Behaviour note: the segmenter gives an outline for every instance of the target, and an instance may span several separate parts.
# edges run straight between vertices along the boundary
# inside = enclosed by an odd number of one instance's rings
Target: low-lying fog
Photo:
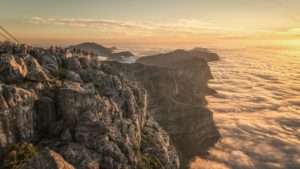
[[[209,82],[209,86],[219,92],[215,96],[207,96],[208,106],[214,113],[214,119],[222,135],[222,139],[215,147],[211,149],[208,159],[196,158],[191,164],[191,169],[300,169],[300,52],[272,50],[252,49],[236,49],[220,50],[213,50],[218,53],[221,57],[220,61],[209,63],[214,79]],[[132,52],[135,52],[140,56],[171,51],[173,49],[137,49]]]
[[[219,50],[215,51],[222,57],[220,61],[210,63],[211,70],[215,79],[210,81],[209,86],[219,92],[216,95],[207,97],[209,105],[208,106],[214,113],[214,119],[222,135],[221,142],[217,144],[214,148],[210,150],[210,154],[207,160],[197,158],[191,165],[192,169],[300,169],[300,54],[286,52],[255,50],[256,49],[247,50]]]

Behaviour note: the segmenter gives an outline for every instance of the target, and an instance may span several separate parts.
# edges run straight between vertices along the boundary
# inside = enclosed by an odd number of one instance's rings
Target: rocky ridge
[[[207,62],[203,59],[199,58],[193,59],[183,62],[179,62],[157,67],[158,66],[145,66],[141,64],[122,64],[114,62],[107,62],[115,70],[122,73],[124,77],[128,77],[131,81],[135,81],[142,85],[149,93],[148,111],[170,136],[172,141],[177,146],[177,151],[180,155],[181,164],[182,168],[186,168],[186,166],[192,158],[198,155],[205,155],[208,149],[216,143],[220,137],[213,120],[213,115],[211,111],[206,108],[206,103],[205,96],[214,92],[207,85],[207,81],[212,78]]]
[[[26,48],[7,43],[1,43],[0,72],[0,148],[4,149],[21,142],[32,142],[41,149],[35,160],[30,160],[20,167],[24,169],[44,163],[48,166],[54,165],[58,168],[70,168],[87,169],[110,168],[179,168],[179,162],[183,168],[190,159],[196,155],[205,153],[208,148],[218,140],[219,134],[215,127],[211,113],[206,107],[205,95],[210,91],[207,86],[207,79],[212,78],[206,60],[199,58],[193,58],[174,64],[165,64],[159,67],[139,64],[123,64],[115,62],[103,62],[96,55],[91,55],[84,51],[70,51],[59,48],[42,49],[30,47]],[[9,50],[13,47],[20,48],[22,50]],[[41,160],[46,158],[45,163]]]
[[[175,147],[171,143],[168,135],[152,117],[147,111],[147,91],[137,84],[125,79],[117,73],[106,68],[105,64],[101,63],[95,58],[90,58],[76,53],[72,56],[68,56],[59,49],[51,50],[30,48],[28,53],[35,53],[34,57],[23,53],[2,53],[0,60],[0,145],[1,151],[17,143],[24,142],[33,142],[42,152],[19,168],[25,169],[43,165],[45,167],[88,169],[111,168],[179,168],[179,159]],[[46,152],[42,149],[47,147],[50,151]]]
[[[207,62],[219,60],[219,56],[215,53],[211,52],[208,50],[204,48],[193,48],[195,49],[187,50],[179,49],[166,53],[148,56],[142,57],[140,58],[135,62],[150,66],[161,66],[174,64],[175,65],[180,64],[183,62],[187,62],[196,59],[203,59],[207,61]]]

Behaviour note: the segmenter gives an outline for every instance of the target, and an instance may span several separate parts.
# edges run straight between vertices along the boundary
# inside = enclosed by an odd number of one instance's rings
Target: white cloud
[[[205,35],[209,34],[228,35],[232,34],[233,35],[245,35],[251,33],[246,30],[235,30],[230,28],[218,27],[211,23],[202,22],[197,20],[185,19],[180,19],[175,22],[171,23],[145,22],[123,21],[114,20],[92,19],[59,19],[51,18],[33,17],[29,18],[29,23],[36,24],[48,24],[57,25],[78,27],[87,28],[94,28],[101,31],[106,32],[125,32],[129,34],[135,34],[154,35],[162,33],[165,34],[177,34],[186,35],[184,34],[191,35],[189,34],[196,35]]]
[[[217,95],[207,97],[209,105],[208,106],[214,113],[214,119],[221,132],[222,140],[211,149],[206,160],[197,159],[191,164],[191,169],[219,168],[222,169],[275,169],[300,168],[300,82],[299,70],[300,60],[295,54],[284,51],[280,51],[264,50],[255,48],[251,50],[217,50],[221,57],[221,61],[210,63],[211,70],[215,79],[210,82],[209,86],[217,91]]]

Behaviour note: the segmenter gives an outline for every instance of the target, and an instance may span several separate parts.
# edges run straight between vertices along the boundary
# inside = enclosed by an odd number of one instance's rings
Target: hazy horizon
[[[100,1],[92,0],[83,2],[78,0],[72,1],[61,1],[14,0],[1,2],[0,11],[1,11],[0,24],[22,42],[45,47],[52,45],[66,46],[87,41],[91,41],[110,46],[190,46],[219,47],[237,47],[258,46],[279,47],[299,49],[300,43],[300,14],[297,9],[300,9],[300,2],[296,0],[269,0],[261,1],[257,0],[251,1],[242,0],[212,1],[199,1],[191,0],[185,1],[175,0],[160,1],[156,0],[152,1],[139,1],[135,0],[131,1]]]
[[[0,5],[0,149],[0,157],[10,160],[0,160],[0,168],[17,169],[16,165],[40,168],[52,166],[74,169],[126,168],[207,169],[300,169],[300,0],[212,0],[208,1],[194,0],[112,0],[53,0],[49,1],[35,0],[1,0]],[[36,154],[22,155],[25,151],[9,149],[27,140],[33,150],[36,145],[41,151],[46,147],[53,152],[45,158]],[[103,46],[80,43],[93,42]],[[7,39],[13,43],[2,42]]]

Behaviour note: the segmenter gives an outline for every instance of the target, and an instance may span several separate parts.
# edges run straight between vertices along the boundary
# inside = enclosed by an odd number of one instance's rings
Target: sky
[[[0,24],[19,39],[20,41],[34,44],[47,45],[55,44],[60,45],[67,45],[85,41],[94,41],[109,45],[148,45],[152,46],[169,45],[174,46],[179,45],[224,46],[235,46],[239,45],[252,46],[277,45],[299,47],[300,43],[300,0],[212,0],[208,1],[192,0],[88,0],[53,0],[49,1],[41,0],[0,0]]]

